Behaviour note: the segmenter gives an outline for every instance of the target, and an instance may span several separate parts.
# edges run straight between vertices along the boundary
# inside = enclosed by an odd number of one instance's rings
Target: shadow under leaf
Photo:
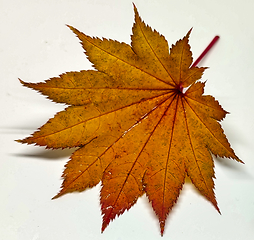
[[[60,160],[64,158],[69,158],[71,155],[76,149],[77,148],[73,148],[69,149],[43,149],[33,150],[31,153],[29,150],[29,153],[22,153],[14,154],[17,156],[22,157],[35,158],[47,160]]]

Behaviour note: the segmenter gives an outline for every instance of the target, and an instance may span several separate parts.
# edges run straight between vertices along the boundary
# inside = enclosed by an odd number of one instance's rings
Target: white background
[[[99,200],[100,185],[83,193],[69,194],[52,201],[51,199],[60,189],[62,171],[72,150],[46,150],[42,147],[22,145],[13,140],[26,137],[43,124],[58,111],[64,109],[63,105],[53,103],[34,91],[21,86],[17,78],[30,82],[39,82],[67,71],[91,69],[91,65],[86,58],[78,40],[65,24],[72,25],[88,35],[109,38],[130,43],[131,28],[133,23],[133,10],[132,1],[125,0],[0,0],[0,168],[0,240],[50,240],[87,239],[91,240],[160,239],[159,225],[146,198],[141,198],[133,208],[112,222],[102,235],[100,231],[101,223]],[[247,240],[253,239],[254,231],[254,159],[253,155],[254,141],[254,72],[253,68],[254,58],[254,43],[253,16],[254,4],[253,0],[234,1],[230,0],[134,0],[142,18],[148,24],[165,36],[170,45],[185,35],[189,29],[193,27],[190,42],[195,60],[217,33],[221,38],[199,66],[209,66],[204,75],[203,80],[207,80],[206,93],[215,96],[226,110],[230,112],[222,124],[226,134],[237,155],[244,161],[245,165],[226,159],[215,159],[216,185],[216,195],[222,215],[218,214],[211,204],[198,194],[190,184],[185,185],[178,202],[168,219],[165,230],[164,239],[178,240],[182,239]]]

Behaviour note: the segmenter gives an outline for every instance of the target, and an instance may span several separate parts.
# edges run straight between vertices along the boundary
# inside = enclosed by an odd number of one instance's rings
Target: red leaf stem
[[[191,67],[193,67],[197,66],[197,65],[208,52],[217,41],[219,38],[219,36],[215,36],[208,46],[206,48],[197,59],[192,65]]]

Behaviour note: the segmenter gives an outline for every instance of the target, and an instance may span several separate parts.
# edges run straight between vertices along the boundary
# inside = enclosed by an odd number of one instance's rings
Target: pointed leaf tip
[[[161,221],[160,224],[160,231],[162,237],[164,235],[165,225],[165,221]]]

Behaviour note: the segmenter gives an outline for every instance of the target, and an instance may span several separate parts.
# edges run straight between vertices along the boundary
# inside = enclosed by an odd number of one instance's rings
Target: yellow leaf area
[[[60,191],[54,198],[60,197],[64,194],[76,191],[83,191],[102,182],[100,199],[103,218],[102,231],[106,228],[110,221],[132,207],[140,196],[146,194],[159,221],[162,235],[164,231],[165,222],[169,213],[176,202],[187,175],[201,194],[213,204],[215,208],[219,211],[214,193],[214,167],[211,153],[216,156],[231,158],[241,162],[231,148],[218,121],[224,119],[226,112],[213,97],[203,95],[205,84],[197,81],[202,75],[205,68],[191,67],[192,55],[188,41],[190,32],[169,49],[168,44],[164,37],[143,22],[134,5],[135,19],[130,45],[111,40],[90,37],[70,26],[69,27],[79,38],[88,58],[96,70],[91,70],[76,72],[69,72],[41,83],[26,83],[21,81],[24,86],[37,90],[55,102],[69,105],[65,110],[58,113],[30,137],[18,141],[23,143],[34,144],[54,149],[59,148],[79,147],[72,155],[66,166],[62,176],[64,180]]]

